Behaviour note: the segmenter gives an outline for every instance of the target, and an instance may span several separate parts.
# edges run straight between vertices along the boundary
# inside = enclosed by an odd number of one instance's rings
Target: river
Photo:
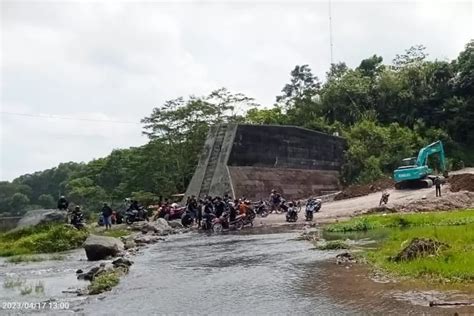
[[[95,264],[79,260],[85,256],[79,251],[71,252],[65,262],[44,262],[12,266],[3,264],[13,274],[40,280],[45,284],[45,296],[67,301],[69,305],[67,311],[54,311],[58,314],[75,312],[82,315],[134,315],[171,314],[230,315],[234,314],[271,315],[307,315],[322,314],[387,313],[434,312],[429,307],[414,305],[406,301],[395,299],[387,289],[379,288],[371,295],[373,281],[361,282],[340,278],[350,270],[327,261],[335,256],[336,252],[313,250],[310,242],[293,240],[301,233],[295,231],[265,232],[255,234],[256,230],[246,234],[209,235],[201,233],[193,233],[170,236],[167,241],[152,245],[133,258],[134,264],[129,272],[111,292],[93,297],[76,297],[71,294],[61,293],[61,289],[87,284],[75,280],[74,269],[91,267]],[[10,300],[35,300],[35,296],[21,296],[10,289],[1,288],[0,297]],[[0,282],[5,278],[5,273],[0,273]],[[337,295],[346,291],[352,294]],[[453,310],[436,310],[452,313]]]

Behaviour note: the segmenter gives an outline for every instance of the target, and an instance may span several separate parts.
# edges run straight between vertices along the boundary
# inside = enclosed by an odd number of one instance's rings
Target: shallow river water
[[[359,280],[355,274],[364,274],[360,269],[337,266],[327,259],[333,259],[336,253],[313,250],[311,244],[305,241],[294,241],[300,233],[288,231],[275,233],[211,235],[193,233],[172,236],[166,241],[150,246],[132,259],[135,263],[117,287],[107,294],[91,297],[79,297],[61,292],[68,287],[87,286],[85,282],[76,281],[74,271],[79,268],[86,269],[98,264],[78,260],[85,257],[82,251],[71,252],[66,261],[14,265],[3,264],[0,280],[3,284],[5,277],[20,276],[33,282],[44,281],[45,293],[21,296],[17,290],[1,288],[0,295],[1,300],[41,301],[52,298],[69,303],[67,310],[42,310],[45,314],[124,315],[178,314],[223,315],[243,314],[248,315],[299,315],[387,313],[405,314],[410,313],[438,313],[453,314],[454,309],[435,309],[411,303],[403,297],[403,290],[388,288],[365,278]]]

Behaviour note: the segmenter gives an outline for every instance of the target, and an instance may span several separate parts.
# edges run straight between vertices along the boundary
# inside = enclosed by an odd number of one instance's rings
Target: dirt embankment
[[[449,178],[450,190],[453,192],[458,192],[463,190],[468,191],[474,192],[474,174],[469,174],[465,173],[467,174],[462,174],[454,175]]]
[[[340,200],[353,198],[368,195],[368,194],[389,189],[394,188],[394,184],[395,184],[393,180],[388,178],[382,178],[372,183],[364,185],[353,185],[348,187],[334,197],[334,200]]]

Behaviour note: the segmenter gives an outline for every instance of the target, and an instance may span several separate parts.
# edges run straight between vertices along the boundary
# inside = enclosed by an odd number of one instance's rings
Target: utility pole
[[[332,13],[331,0],[328,0],[329,16],[329,30],[330,48],[330,56],[331,66],[334,62],[333,59],[333,43],[332,24]]]

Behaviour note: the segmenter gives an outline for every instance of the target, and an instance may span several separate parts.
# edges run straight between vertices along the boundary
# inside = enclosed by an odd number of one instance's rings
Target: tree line
[[[356,68],[350,68],[343,62],[331,65],[323,82],[315,76],[308,65],[298,65],[291,71],[289,82],[284,85],[273,106],[264,108],[258,105],[253,98],[221,88],[205,96],[179,97],[153,109],[151,114],[142,120],[149,141],[145,146],[114,150],[108,157],[96,159],[88,163],[63,163],[54,168],[21,176],[10,182],[0,182],[0,213],[16,215],[38,207],[54,207],[58,196],[62,193],[88,210],[96,210],[103,201],[118,203],[125,197],[131,197],[146,203],[153,201],[158,196],[166,197],[176,193],[184,192],[194,172],[209,126],[225,122],[242,122],[256,124],[279,124],[299,126],[328,133],[337,133],[347,140],[347,150],[340,180],[345,184],[369,182],[392,172],[403,158],[414,156],[422,146],[440,138],[445,144],[449,167],[453,169],[474,164],[474,41],[470,40],[457,58],[450,61],[428,60],[425,47],[415,46],[396,56],[391,63],[384,63],[382,57],[374,55],[362,60]]]

